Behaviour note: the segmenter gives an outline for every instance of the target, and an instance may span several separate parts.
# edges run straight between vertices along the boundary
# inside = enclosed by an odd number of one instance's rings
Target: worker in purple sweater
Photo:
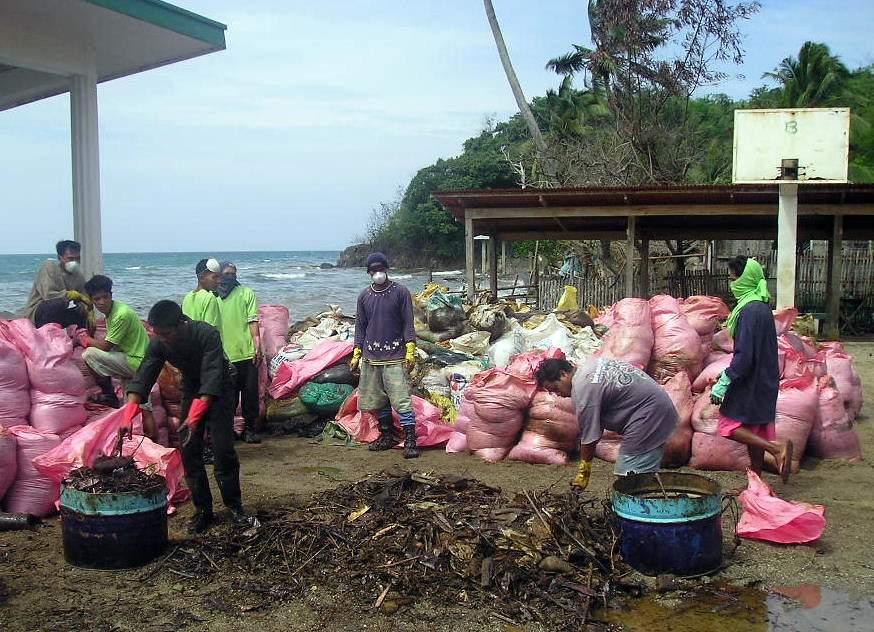
[[[413,368],[415,360],[415,335],[411,294],[405,287],[388,279],[388,262],[384,254],[378,252],[370,255],[366,262],[366,270],[373,282],[359,294],[357,305],[354,349],[350,365],[353,370],[360,370],[358,410],[374,413],[377,418],[380,432],[378,439],[369,445],[369,450],[380,451],[390,449],[398,443],[399,439],[395,432],[391,412],[393,407],[398,414],[404,434],[404,458],[415,458],[419,456],[416,440],[416,423],[406,371]]]

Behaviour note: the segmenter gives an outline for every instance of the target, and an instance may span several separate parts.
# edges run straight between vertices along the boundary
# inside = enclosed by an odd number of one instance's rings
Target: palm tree
[[[536,149],[546,162],[547,146],[537,122],[523,93],[522,88],[511,63],[508,51],[499,26],[491,0],[484,0],[485,11],[495,40],[501,62],[521,114],[530,131]]]
[[[827,45],[820,43],[808,41],[801,47],[797,59],[790,57],[785,58],[773,72],[764,73],[763,77],[775,80],[782,85],[781,105],[785,107],[811,107],[836,105],[843,97],[845,83],[850,72],[837,56],[832,55]]]

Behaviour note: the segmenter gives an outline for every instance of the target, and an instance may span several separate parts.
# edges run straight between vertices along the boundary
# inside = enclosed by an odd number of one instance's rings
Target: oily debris
[[[562,493],[525,491],[508,501],[497,488],[457,476],[436,476],[394,469],[315,495],[298,506],[258,514],[262,527],[244,531],[222,524],[196,539],[177,545],[168,556],[144,573],[147,578],[165,571],[189,581],[207,580],[214,575],[230,580],[250,602],[253,595],[261,595],[261,608],[302,595],[316,585],[342,586],[360,601],[359,605],[389,614],[408,604],[426,601],[432,605],[465,605],[492,609],[494,616],[514,626],[535,620],[558,630],[579,630],[595,607],[604,604],[618,591],[640,594],[641,586],[621,581],[629,569],[619,560],[617,542],[602,503],[573,490]]]
[[[114,458],[106,457],[98,457],[91,468],[84,467],[71,471],[68,477],[64,482],[65,486],[84,492],[93,493],[146,493],[166,487],[166,481],[164,477],[150,471],[138,469],[133,460],[127,457]]]

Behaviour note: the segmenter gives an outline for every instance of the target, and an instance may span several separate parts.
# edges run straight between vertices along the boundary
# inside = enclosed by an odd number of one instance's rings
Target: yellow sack
[[[428,393],[428,400],[441,410],[441,418],[447,423],[453,425],[456,423],[457,414],[458,412],[454,405],[449,397],[441,395],[437,393]]]
[[[571,285],[566,285],[562,294],[554,311],[571,311],[575,312],[579,310],[579,305],[577,299],[577,289]]]

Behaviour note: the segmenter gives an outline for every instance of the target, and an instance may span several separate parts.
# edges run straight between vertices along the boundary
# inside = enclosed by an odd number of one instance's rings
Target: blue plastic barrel
[[[644,474],[621,477],[613,484],[612,506],[618,520],[620,535],[620,550],[623,558],[630,566],[647,575],[669,574],[683,576],[706,574],[717,570],[722,565],[722,533],[721,516],[722,494],[718,483],[708,478],[693,474],[670,472],[655,474]]]
[[[168,543],[167,508],[167,490],[163,485],[147,492],[113,493],[87,493],[64,485],[61,492],[61,520],[64,554],[67,562],[79,567],[110,569],[140,566],[158,557],[165,549]]]

